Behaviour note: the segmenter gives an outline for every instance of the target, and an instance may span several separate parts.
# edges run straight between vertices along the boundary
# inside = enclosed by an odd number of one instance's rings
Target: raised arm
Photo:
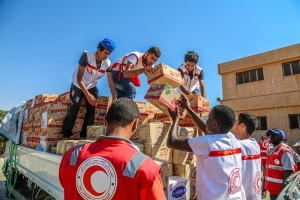
[[[206,123],[191,109],[189,101],[186,96],[182,95],[181,94],[182,99],[181,103],[183,107],[187,110],[188,113],[192,118],[196,124],[197,126],[202,132],[207,133],[206,130]]]
[[[179,112],[177,108],[176,107],[176,111],[169,110],[170,115],[173,121],[168,137],[167,145],[168,147],[173,149],[185,151],[192,152],[192,150],[188,142],[188,138],[186,139],[178,139],[177,132],[178,134],[178,130]]]

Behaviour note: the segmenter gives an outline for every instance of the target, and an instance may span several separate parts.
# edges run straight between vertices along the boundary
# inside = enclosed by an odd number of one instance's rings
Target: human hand
[[[97,105],[97,101],[95,97],[93,95],[89,94],[87,97],[87,100],[89,103],[90,104],[93,106],[96,106]]]
[[[174,111],[170,109],[168,109],[169,114],[172,120],[173,121],[177,120],[179,117],[179,110],[177,106],[176,105],[175,111]]]
[[[264,190],[262,192],[262,198],[266,198],[267,194],[267,192],[268,191]]]
[[[150,73],[152,70],[152,66],[147,66],[143,69],[145,69],[145,73]]]
[[[113,97],[112,95],[112,101],[115,101],[117,98],[118,97],[114,95]]]
[[[181,100],[179,100],[179,101],[183,107],[184,109],[185,107],[185,109],[190,107],[190,103],[188,99],[185,95],[181,95]]]

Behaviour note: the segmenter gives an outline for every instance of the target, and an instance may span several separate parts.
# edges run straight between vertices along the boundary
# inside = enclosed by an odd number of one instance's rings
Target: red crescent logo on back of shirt
[[[228,184],[229,182],[228,186],[229,184],[228,192],[231,194],[233,194],[241,190],[241,172],[239,168],[236,168],[232,170],[229,177]]]
[[[108,200],[112,199],[116,190],[117,186],[117,175],[115,170],[112,164],[107,159],[100,157],[93,157],[84,161],[79,167],[77,171],[76,178],[76,187],[78,192],[83,199],[91,199]]]
[[[258,194],[262,193],[261,192],[261,173],[259,172],[257,172],[255,176],[253,181],[253,185],[254,191]]]

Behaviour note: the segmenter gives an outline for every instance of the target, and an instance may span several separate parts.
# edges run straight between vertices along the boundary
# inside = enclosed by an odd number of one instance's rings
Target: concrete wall
[[[284,130],[290,145],[300,140],[300,129],[289,129],[289,121],[288,114],[300,114],[300,74],[298,74],[287,76],[283,76],[282,62],[283,63],[296,60],[300,60],[300,44],[290,46],[286,47],[255,55],[220,64],[219,65],[219,73],[222,77],[223,99],[220,104],[229,105],[237,114],[241,112],[250,112],[258,116],[267,116],[267,129],[275,128],[279,128]],[[236,84],[236,73],[251,70],[252,69],[263,68],[264,80],[240,84]],[[260,142],[261,135],[265,135],[266,130],[262,131],[256,131],[253,136]]]

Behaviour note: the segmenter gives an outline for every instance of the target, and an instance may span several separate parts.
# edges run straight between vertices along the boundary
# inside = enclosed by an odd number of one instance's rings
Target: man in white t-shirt
[[[232,129],[232,133],[239,138],[242,148],[242,175],[243,179],[242,184],[245,189],[246,200],[261,200],[261,159],[260,148],[257,142],[254,138],[251,138],[252,133],[254,132],[258,124],[257,119],[253,114],[249,113],[240,113]]]
[[[64,138],[69,138],[72,134],[72,130],[75,124],[75,121],[80,108],[81,101],[84,97],[86,100],[86,112],[85,116],[84,121],[80,135],[82,138],[86,138],[86,126],[94,124],[95,108],[98,96],[97,81],[99,79],[105,75],[105,71],[110,67],[111,62],[108,58],[115,48],[116,46],[112,40],[106,38],[98,44],[97,51],[95,52],[84,51],[82,54],[78,63],[78,66],[73,73],[71,86],[70,91],[70,96],[71,104],[68,111],[67,115],[63,121],[62,132]]]
[[[196,156],[197,161],[196,168],[196,185],[197,199],[202,200],[215,199],[213,200],[236,199],[245,199],[245,194],[242,185],[242,180],[241,169],[242,165],[241,156],[241,145],[233,134],[229,132],[235,122],[235,115],[233,110],[227,106],[221,105],[215,106],[211,111],[206,122],[206,123],[191,109],[190,104],[186,97],[182,95],[183,101],[181,102],[197,125],[207,135],[186,139],[178,139],[177,135],[178,129],[179,113],[177,108],[176,112],[169,110],[173,122],[168,139],[167,145],[170,148],[183,151],[193,152]]]
[[[136,91],[135,87],[140,87],[140,80],[139,75],[143,73],[149,72],[154,67],[154,63],[158,60],[161,54],[160,49],[154,46],[150,48],[144,53],[138,52],[132,52],[127,54],[114,63],[107,71],[108,82],[109,86],[112,96],[113,100],[125,97],[130,99],[134,99],[136,95]]]

